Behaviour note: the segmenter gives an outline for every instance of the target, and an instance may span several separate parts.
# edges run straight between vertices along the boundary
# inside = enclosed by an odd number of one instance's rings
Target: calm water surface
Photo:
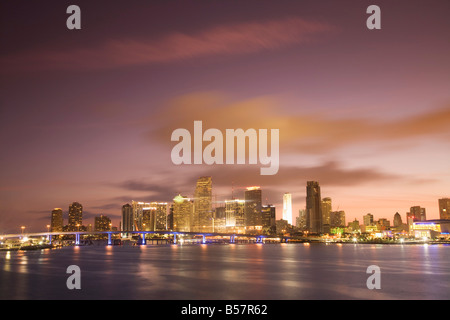
[[[322,299],[450,299],[450,245],[400,245],[330,244],[292,244],[238,245],[184,245],[67,247],[59,249],[21,252],[0,252],[0,299],[203,299],[273,299],[277,300]],[[65,282],[69,276],[66,272],[68,265],[78,265],[81,270],[81,290],[68,290]],[[367,290],[366,281],[370,274],[365,274],[369,265],[378,265],[381,270],[381,290]]]

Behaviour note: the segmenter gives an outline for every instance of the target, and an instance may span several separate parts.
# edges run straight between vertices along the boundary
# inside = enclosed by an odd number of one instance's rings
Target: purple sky
[[[122,204],[132,201],[170,201],[178,192],[192,197],[197,177],[211,174],[217,202],[229,199],[233,184],[235,196],[243,196],[243,187],[260,184],[265,202],[277,205],[277,216],[281,219],[282,194],[293,193],[294,215],[305,206],[306,180],[319,180],[323,197],[332,197],[333,210],[345,210],[348,222],[369,212],[377,218],[392,219],[396,211],[404,217],[411,206],[419,205],[426,208],[428,218],[438,218],[438,198],[450,197],[450,33],[449,1],[137,1],[58,1],[34,2],[18,1],[2,3],[0,13],[0,115],[2,122],[0,129],[0,233],[19,232],[23,224],[30,231],[46,230],[53,207],[62,207],[66,215],[72,201],[83,203],[86,223],[93,223],[93,215],[108,214],[118,226]],[[203,165],[174,166],[170,158],[172,131],[178,128],[193,130],[193,120],[202,120],[205,128],[275,128],[280,130],[280,170],[276,176],[259,176],[259,166]],[[67,30],[65,10],[72,3],[81,7],[82,30]],[[368,30],[366,8],[373,3],[381,7],[381,30]]]

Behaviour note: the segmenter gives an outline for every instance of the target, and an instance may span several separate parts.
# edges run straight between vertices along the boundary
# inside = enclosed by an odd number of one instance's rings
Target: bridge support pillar
[[[230,243],[235,243],[235,237],[236,236],[232,235],[230,237]]]
[[[112,245],[111,233],[108,233],[108,245]]]
[[[206,244],[206,238],[204,234],[202,237],[202,244]]]
[[[52,235],[48,235],[48,241],[51,246],[52,243]]]
[[[78,233],[76,233],[75,238],[75,245],[78,245],[76,246],[80,245],[80,234]]]
[[[146,245],[146,240],[145,235],[147,234],[143,233],[142,234],[142,240],[141,244],[144,245]]]
[[[177,244],[177,235],[175,234],[174,233],[173,244]]]

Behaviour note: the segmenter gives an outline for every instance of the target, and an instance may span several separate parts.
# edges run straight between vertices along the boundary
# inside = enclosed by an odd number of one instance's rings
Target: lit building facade
[[[307,193],[306,200],[306,206],[307,222],[306,220],[307,227],[310,232],[319,234],[322,233],[322,210],[321,193],[319,183],[315,181],[307,181],[306,192]]]
[[[196,232],[212,232],[212,220],[213,216],[212,203],[212,179],[209,175],[208,177],[200,177],[197,181],[196,188],[194,194],[194,208],[192,224],[192,230]]]
[[[225,200],[225,223],[227,231],[241,233],[245,233],[245,200],[236,199],[232,200]]]
[[[292,204],[292,197],[291,193],[285,193],[283,196],[283,219],[287,221],[291,225],[293,225]]]
[[[438,200],[439,205],[439,209],[440,219],[450,220],[450,198],[443,198]]]
[[[248,230],[262,230],[262,218],[261,214],[262,204],[262,192],[260,187],[255,186],[253,187],[248,187],[245,193],[245,203],[244,207],[245,219],[246,226]]]
[[[94,222],[94,231],[110,231],[111,229],[111,220],[109,217],[102,215],[95,217]]]
[[[134,225],[133,210],[131,205],[130,204],[126,204],[122,206],[122,212],[121,227],[121,231],[133,231],[134,229]]]
[[[77,202],[73,202],[69,207],[68,220],[68,231],[80,231],[82,226],[82,218],[83,208],[81,204]]]
[[[51,228],[51,232],[59,232],[63,231],[63,212],[61,208],[55,208],[52,210],[51,217],[51,225],[50,223]]]
[[[187,232],[191,232],[191,223],[193,212],[193,207],[194,205],[191,199],[181,195],[177,195],[173,201],[173,209],[172,213],[173,217],[173,231]]]
[[[322,224],[323,232],[326,233],[330,233],[330,224],[331,226],[330,219],[330,214],[332,210],[332,202],[331,198],[327,197],[322,199]]]

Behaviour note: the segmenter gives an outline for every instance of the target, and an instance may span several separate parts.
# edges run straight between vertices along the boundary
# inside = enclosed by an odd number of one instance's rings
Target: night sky
[[[258,185],[262,187],[264,203],[277,205],[277,217],[281,218],[282,195],[287,191],[293,194],[294,217],[305,206],[306,180],[320,181],[322,197],[332,197],[333,210],[345,210],[347,223],[368,213],[393,221],[393,215],[399,211],[404,221],[411,206],[419,205],[427,209],[427,219],[438,218],[438,198],[450,197],[450,1],[323,1],[226,0],[214,1],[3,1],[0,5],[0,233],[19,233],[22,225],[29,231],[43,231],[50,222],[50,211],[56,207],[64,209],[66,224],[69,205],[76,200],[84,206],[84,224],[93,223],[93,216],[107,214],[118,227],[122,205],[132,201],[170,201],[179,193],[192,197],[197,177],[211,175],[217,204],[232,196],[243,197],[244,187]],[[169,155],[175,143],[170,141],[171,132],[179,127],[193,131],[193,120],[202,120],[204,128],[233,129],[280,129],[280,170],[276,176],[260,176],[260,165],[174,165]],[[81,7],[81,30],[68,30],[66,9],[71,3]],[[368,30],[366,9],[371,3],[381,7],[381,30]]]

